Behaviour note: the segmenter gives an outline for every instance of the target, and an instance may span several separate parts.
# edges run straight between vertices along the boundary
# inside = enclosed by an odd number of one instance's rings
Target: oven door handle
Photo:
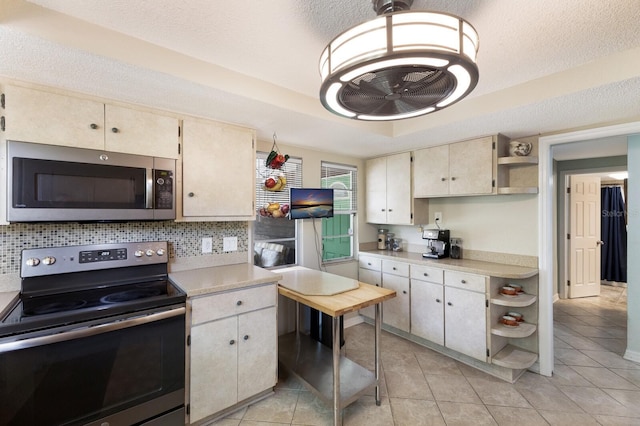
[[[125,320],[112,322],[88,327],[74,329],[67,331],[55,334],[2,343],[0,343],[0,353],[9,351],[29,348],[93,336],[149,323],[186,314],[186,307],[181,307],[166,311],[130,318]]]

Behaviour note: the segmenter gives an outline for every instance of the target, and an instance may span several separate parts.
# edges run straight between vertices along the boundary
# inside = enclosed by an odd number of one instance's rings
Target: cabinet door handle
[[[447,302],[448,307],[449,306],[453,306],[451,302]]]
[[[389,213],[390,212],[394,211],[392,209],[388,209]]]
[[[249,339],[249,335],[245,335],[243,338],[245,341]]]
[[[119,129],[115,127],[114,127],[110,130],[114,133],[118,133],[119,131]]]
[[[189,192],[188,195],[188,197],[194,197],[195,194],[193,192]]]
[[[382,212],[386,211],[384,210],[386,209],[381,209]]]
[[[451,180],[454,181],[457,179],[455,177],[451,177]]]
[[[442,176],[441,181],[443,181],[443,182],[447,180],[444,176],[443,178]]]
[[[394,271],[398,269],[395,267],[392,268]]]
[[[405,290],[403,290],[403,294],[407,294],[407,291]]]
[[[231,339],[233,340],[230,340],[229,344],[232,345],[234,345],[236,343],[235,340]]]
[[[242,305],[242,301],[240,300],[238,300],[236,304],[237,306],[241,306]]]
[[[91,123],[90,126],[90,128],[95,130],[96,129],[98,128],[98,125],[94,123]]]
[[[434,300],[438,303],[441,303],[441,300],[437,298]]]

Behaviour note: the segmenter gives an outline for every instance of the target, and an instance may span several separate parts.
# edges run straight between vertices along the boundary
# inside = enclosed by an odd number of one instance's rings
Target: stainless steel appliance
[[[425,229],[422,236],[427,242],[427,251],[422,256],[426,258],[435,258],[437,259],[449,257],[450,251],[450,231],[443,229]]]
[[[170,159],[86,149],[12,141],[7,141],[7,217],[9,222],[161,220],[175,219],[175,159]]]
[[[183,425],[185,420],[185,293],[169,281],[167,272],[168,250],[166,242],[145,242],[141,243],[118,243],[23,250],[21,262],[21,294],[0,323],[0,424],[21,425]]]

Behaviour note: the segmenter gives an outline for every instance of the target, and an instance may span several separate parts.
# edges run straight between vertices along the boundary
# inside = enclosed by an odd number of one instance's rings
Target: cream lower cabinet
[[[444,271],[438,268],[410,265],[411,289],[411,334],[430,341],[442,346],[445,346],[444,305],[444,290],[443,281]]]
[[[396,291],[396,297],[392,299],[385,301],[382,306],[382,314],[383,324],[390,326],[402,331],[409,333],[410,329],[410,291],[409,264],[395,261],[382,260],[382,287],[394,290]]]
[[[84,148],[168,158],[179,158],[179,122],[177,118],[123,106],[103,103],[98,101],[18,86],[8,85],[4,88],[6,109],[4,113],[6,122],[5,139],[10,140]]]
[[[277,309],[276,304],[277,290],[275,284],[262,286],[196,298],[191,301],[192,311],[192,324],[190,332],[190,351],[188,372],[189,382],[188,390],[189,423],[193,424],[212,419],[228,410],[239,408],[251,402],[253,398],[269,392],[277,384]]]
[[[365,256],[360,255],[358,259],[359,263],[358,280],[365,283],[381,287],[382,285],[381,259],[373,257]],[[375,319],[375,306],[370,306],[360,310],[359,314],[371,319]]]
[[[487,361],[487,300],[486,291],[488,277],[484,276],[453,271],[444,271],[445,347],[485,362]]]
[[[183,124],[183,156],[181,181],[182,185],[182,210],[180,219],[201,221],[212,220],[255,220],[255,131],[222,123],[196,119],[184,119]]]

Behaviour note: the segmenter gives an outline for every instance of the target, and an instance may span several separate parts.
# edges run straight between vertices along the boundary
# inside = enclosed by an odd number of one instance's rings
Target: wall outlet
[[[435,212],[434,215],[434,222],[439,225],[441,225],[443,220],[442,216],[442,212]]]
[[[237,241],[238,241],[237,237],[224,237],[223,240],[223,250],[224,252],[237,251]]]
[[[205,237],[207,238],[202,238],[202,253],[205,254],[212,253],[213,240],[212,237]]]

